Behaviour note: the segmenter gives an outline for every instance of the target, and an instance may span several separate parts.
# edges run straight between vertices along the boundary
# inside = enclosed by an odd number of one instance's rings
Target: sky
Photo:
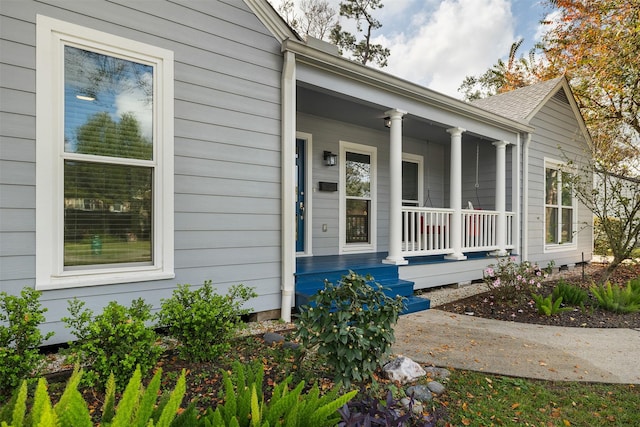
[[[501,58],[506,59],[513,41],[525,39],[518,53],[526,55],[531,47],[539,40],[541,34],[540,23],[548,11],[543,4],[543,0],[381,0],[384,7],[374,14],[383,26],[374,33],[374,41],[390,49],[391,53],[384,71],[448,95],[458,98],[463,97],[457,90],[467,75],[481,75]],[[347,27],[347,19],[342,17],[341,25],[352,32],[356,27]],[[340,0],[329,0],[330,4],[337,10]],[[282,0],[271,0],[276,9]]]

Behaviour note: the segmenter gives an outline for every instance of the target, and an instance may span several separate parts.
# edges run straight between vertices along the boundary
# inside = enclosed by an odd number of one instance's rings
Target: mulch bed
[[[493,291],[488,291],[473,296],[437,307],[437,309],[460,314],[470,313],[474,316],[491,319],[534,324],[589,328],[640,328],[640,313],[617,314],[597,308],[593,295],[589,291],[589,299],[583,308],[577,308],[550,316],[539,314],[532,298],[525,298],[518,302],[500,300]],[[604,265],[593,264],[585,267],[584,276],[580,265],[569,272],[560,272],[561,279],[553,279],[544,283],[537,293],[545,296],[550,295],[559,280],[564,281],[588,290],[593,283],[601,283],[605,267]],[[609,279],[612,284],[623,284],[632,279],[640,276],[640,264],[627,264],[619,267]]]

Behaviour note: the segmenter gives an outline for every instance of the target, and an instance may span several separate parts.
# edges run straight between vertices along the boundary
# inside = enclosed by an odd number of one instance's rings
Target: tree
[[[466,76],[458,91],[464,95],[464,99],[470,101],[506,92],[535,83],[535,82],[546,79],[549,71],[544,65],[544,63],[536,58],[536,48],[531,49],[527,57],[521,56],[517,57],[518,51],[525,39],[520,39],[511,45],[510,51],[506,64],[501,58],[495,65],[480,76]]]
[[[579,106],[595,144],[595,151],[603,167],[624,175],[630,173],[625,159],[640,158],[640,58],[640,3],[623,0],[602,0],[596,1],[574,0],[547,0],[548,4],[555,8],[558,18],[547,22],[549,28],[543,39],[544,51],[550,68],[558,74],[567,74]]]
[[[340,16],[355,20],[357,33],[364,32],[364,38],[358,41],[356,35],[342,29],[342,26],[338,23],[332,28],[330,38],[332,42],[338,46],[341,54],[348,52],[353,56],[354,60],[364,65],[371,63],[375,63],[380,67],[385,67],[387,64],[387,60],[390,55],[390,50],[379,44],[372,43],[372,35],[373,31],[382,27],[381,23],[373,17],[373,12],[384,7],[380,0],[345,0],[340,3]]]
[[[331,30],[336,23],[336,10],[332,8],[327,0],[302,0],[300,4],[300,14],[296,13],[294,0],[284,0],[279,7],[278,11],[286,22],[299,33],[304,36],[310,36],[322,40],[326,39],[329,35]]]

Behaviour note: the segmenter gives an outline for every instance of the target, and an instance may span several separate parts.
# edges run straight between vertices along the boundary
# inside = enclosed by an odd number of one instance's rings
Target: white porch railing
[[[452,209],[432,208],[410,207],[402,207],[403,236],[402,251],[403,256],[436,255],[453,253],[450,240],[450,229],[451,217],[454,211]]]
[[[410,207],[404,206],[402,210],[402,222],[403,226],[402,237],[402,256],[440,255],[453,253],[450,236],[451,232],[450,228],[451,218],[454,213],[453,209]],[[497,239],[497,225],[498,211],[462,210],[462,252],[469,252],[490,251],[499,249]],[[506,231],[505,236],[507,249],[513,248],[513,227],[514,213],[506,212]]]

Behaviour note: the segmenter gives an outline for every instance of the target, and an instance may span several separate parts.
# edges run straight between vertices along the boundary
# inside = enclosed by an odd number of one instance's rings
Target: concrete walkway
[[[437,366],[487,372],[511,376],[550,380],[640,384],[640,329],[605,329],[556,327],[492,320],[451,313],[435,309],[400,316],[395,329],[396,342],[391,350],[394,354],[407,356],[419,363]]]

